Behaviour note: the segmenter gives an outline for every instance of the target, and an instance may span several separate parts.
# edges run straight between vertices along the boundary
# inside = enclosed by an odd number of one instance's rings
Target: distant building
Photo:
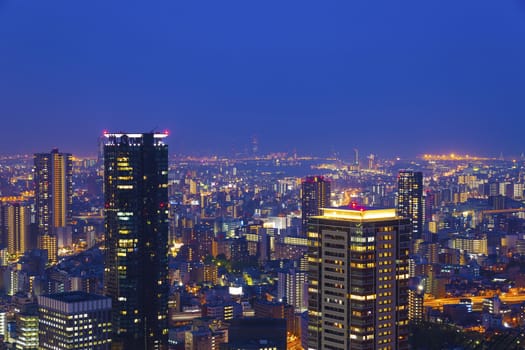
[[[296,268],[292,268],[288,269],[284,269],[278,272],[278,293],[277,297],[282,300],[284,300],[295,307],[296,312],[302,312],[307,310],[308,306],[308,294],[307,271]]]
[[[185,350],[219,350],[221,344],[228,342],[228,334],[227,327],[220,322],[209,318],[202,318],[193,320],[192,328],[185,332]]]
[[[424,280],[420,280],[408,290],[408,319],[413,322],[419,322],[423,321],[424,311],[424,297],[425,291]]]
[[[49,234],[45,234],[43,235],[39,235],[38,238],[38,245],[39,249],[46,250],[48,253],[48,261],[51,263],[56,263],[58,260],[58,247],[57,236],[55,235]]]
[[[14,258],[22,256],[29,247],[30,235],[30,222],[31,208],[23,203],[15,202],[17,203],[0,203],[0,233],[2,233],[2,240],[1,244],[6,246],[9,256]]]
[[[39,316],[39,349],[47,349],[51,350],[62,349],[82,349],[105,350],[111,349],[111,298],[82,292],[68,292],[56,294],[38,296]]]
[[[400,216],[410,219],[412,226],[412,240],[417,240],[422,238],[424,218],[423,191],[423,177],[421,172],[410,171],[400,171],[398,175],[398,189],[397,208]]]
[[[18,350],[34,350],[38,349],[39,343],[39,333],[38,328],[39,322],[39,318],[37,314],[26,312],[22,312],[20,313],[16,313],[15,317],[16,323],[16,330],[17,328],[16,337],[15,348]]]
[[[219,320],[231,320],[242,316],[242,306],[234,301],[227,301],[223,302],[217,302],[207,303],[202,306],[202,317],[208,317]]]
[[[408,281],[409,275],[408,262],[411,228],[409,219],[398,216],[395,209],[371,210],[355,207],[351,208],[323,209],[322,215],[311,217],[308,226],[309,251],[308,255],[309,267],[309,306],[308,349],[316,350],[329,349],[408,349]]]
[[[488,255],[488,244],[486,235],[483,235],[479,237],[460,237],[454,238],[449,241],[449,248],[456,249],[467,252],[469,254]]]
[[[66,241],[69,239],[63,237],[71,234],[68,228],[72,218],[72,201],[73,183],[72,179],[73,169],[72,155],[68,153],[59,153],[58,149],[54,149],[49,153],[38,153],[34,155],[34,170],[36,219],[40,240],[39,249],[49,249],[48,257],[50,262],[55,263],[57,262],[58,241]],[[48,245],[52,243],[56,245],[53,248]]]
[[[319,215],[321,208],[330,207],[331,183],[322,176],[313,176],[311,177],[307,177],[302,180],[301,189],[301,199],[302,221],[302,227],[303,235],[306,236],[306,228],[308,223],[308,219],[312,216]]]

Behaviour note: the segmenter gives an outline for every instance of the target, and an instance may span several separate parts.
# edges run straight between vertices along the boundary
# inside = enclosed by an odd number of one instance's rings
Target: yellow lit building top
[[[396,209],[366,209],[362,207],[358,207],[353,205],[347,208],[322,208],[322,216],[315,216],[315,218],[332,219],[340,220],[357,221],[379,221],[387,219],[401,219],[401,217],[397,215]]]

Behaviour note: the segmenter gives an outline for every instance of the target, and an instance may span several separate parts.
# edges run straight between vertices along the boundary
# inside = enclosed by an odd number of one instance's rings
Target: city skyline
[[[0,325],[0,349],[225,350],[254,349],[304,350],[507,349],[525,350],[525,107],[525,0],[343,1],[136,1],[0,0]]]
[[[252,4],[237,1],[226,4],[207,3],[203,4],[161,2],[154,5],[94,1],[87,4],[58,1],[44,4],[32,0],[23,2],[3,1],[0,5],[0,113],[3,123],[0,133],[0,154],[31,153],[56,147],[75,154],[93,154],[101,130],[148,131],[170,130],[173,153],[232,154],[243,151],[252,135],[258,136],[260,153],[283,151],[327,155],[335,151],[351,153],[353,148],[389,156],[414,156],[420,153],[462,152],[497,156],[501,153],[519,155],[524,149],[520,133],[525,125],[522,101],[525,77],[521,62],[525,59],[525,9],[520,2],[467,1],[460,3],[450,1],[410,2],[395,4],[382,0],[363,4],[299,2]],[[399,141],[398,134],[409,136]]]

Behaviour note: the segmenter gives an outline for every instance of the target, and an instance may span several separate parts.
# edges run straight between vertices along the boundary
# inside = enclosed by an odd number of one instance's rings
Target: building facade
[[[0,203],[0,232],[2,235],[2,245],[5,245],[10,258],[17,258],[23,255],[30,246],[30,220],[31,210],[30,206],[19,202],[15,202],[11,203]]]
[[[58,149],[54,149],[49,153],[38,153],[34,155],[34,175],[35,191],[36,223],[38,227],[39,237],[44,236],[48,236],[55,237],[55,239],[45,238],[43,239],[39,238],[39,242],[55,242],[54,244],[58,245],[58,236],[68,235],[68,227],[72,218],[72,182],[73,166],[72,155],[68,153],[59,153]],[[57,262],[57,257],[50,252],[49,257],[50,262]],[[50,247],[39,246],[39,249],[47,249]],[[52,249],[56,252],[57,248]]]
[[[286,302],[294,306],[296,312],[303,312],[307,310],[308,301],[307,296],[307,276],[308,274],[306,270],[301,270],[298,268],[291,268],[289,269],[284,269],[278,272],[277,295],[278,299],[282,300],[286,300]]]
[[[164,141],[166,134],[152,133],[143,134],[105,134],[106,142],[104,148],[104,181],[106,237],[105,241],[106,253],[104,284],[105,294],[111,297],[113,305],[113,323],[115,344],[121,344],[122,349],[167,349],[168,335],[167,317],[168,311],[168,187],[168,149]]]
[[[111,299],[103,296],[77,291],[38,296],[39,318],[38,332],[39,336],[39,349],[45,350],[66,349],[82,349],[105,350],[111,349]]]
[[[309,271],[309,298],[308,349],[329,349],[333,350],[364,349],[408,349],[408,262],[411,226],[409,220],[398,216],[395,209],[370,210],[354,208],[322,209],[322,215],[311,217],[308,226],[309,251],[308,255]]]
[[[310,177],[307,177],[301,181],[301,200],[302,222],[302,229],[303,235],[305,235],[309,217],[319,215],[321,208],[329,207],[330,205],[331,185],[329,181],[322,176],[314,176]]]
[[[423,194],[423,176],[421,172],[418,172],[406,170],[407,171],[400,171],[398,175],[398,188],[397,207],[399,215],[410,219],[412,226],[412,240],[417,240],[423,238],[424,211]]]
[[[34,178],[35,184],[36,214],[36,218],[39,230],[41,234],[56,234],[56,229],[64,227],[71,221],[72,213],[72,180],[73,166],[72,155],[68,153],[59,153],[58,149],[54,149],[49,153],[38,153],[34,155],[34,165],[35,169]]]

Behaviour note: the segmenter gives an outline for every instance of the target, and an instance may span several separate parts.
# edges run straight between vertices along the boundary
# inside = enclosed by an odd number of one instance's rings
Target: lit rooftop
[[[113,137],[120,138],[124,136],[126,136],[129,138],[142,138],[144,134],[140,133],[110,133],[106,131],[104,131],[103,136],[107,138]],[[162,133],[152,133],[154,138],[164,138],[168,137],[168,132],[166,131]]]
[[[396,209],[368,209],[363,207],[353,206],[348,207],[338,208],[322,208],[322,215],[318,217],[326,219],[329,218],[346,220],[357,221],[369,221],[391,219],[396,219],[401,217],[397,215]]]

